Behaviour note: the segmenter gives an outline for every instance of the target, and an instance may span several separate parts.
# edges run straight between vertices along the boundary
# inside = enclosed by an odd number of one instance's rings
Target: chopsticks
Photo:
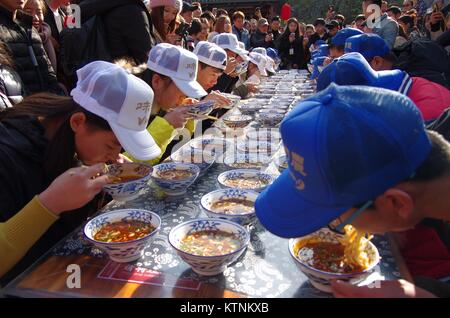
[[[188,112],[187,114],[191,116],[195,119],[203,119],[201,120],[208,119],[213,120],[215,121],[219,119],[219,118],[208,115],[198,114]]]

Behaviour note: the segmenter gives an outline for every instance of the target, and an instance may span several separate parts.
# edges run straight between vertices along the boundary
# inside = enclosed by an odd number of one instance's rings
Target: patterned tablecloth
[[[206,174],[198,179],[188,190],[187,194],[178,198],[168,198],[154,185],[150,182],[149,187],[142,191],[141,195],[134,200],[124,203],[112,202],[104,209],[107,211],[119,208],[139,208],[153,211],[160,215],[162,222],[161,229],[152,244],[147,247],[142,258],[133,263],[122,265],[120,270],[150,275],[161,273],[173,279],[172,285],[184,288],[195,288],[202,283],[216,284],[221,287],[253,297],[330,297],[312,286],[306,277],[297,267],[288,250],[288,240],[277,237],[268,232],[258,223],[250,228],[251,236],[251,243],[241,258],[233,264],[221,275],[210,277],[202,277],[193,272],[187,264],[182,261],[168,243],[168,234],[173,227],[185,221],[206,216],[201,210],[199,203],[203,195],[218,188],[216,179],[218,175],[226,169],[223,164],[214,164]],[[54,248],[52,255],[62,255],[85,254],[103,258],[107,256],[84,240],[81,230],[70,237]],[[388,279],[393,279],[401,277],[391,254],[388,241],[382,237],[375,237],[374,242],[378,247],[382,260],[380,265],[369,279],[383,278]],[[121,279],[118,274],[114,278],[107,272],[118,271],[118,264],[110,262],[98,277],[108,279]],[[171,283],[166,280],[165,284]]]

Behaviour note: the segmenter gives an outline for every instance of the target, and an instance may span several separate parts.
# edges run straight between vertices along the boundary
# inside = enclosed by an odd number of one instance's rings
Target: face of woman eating
[[[70,119],[70,125],[74,134],[76,152],[79,160],[80,160],[86,165],[93,165],[99,163],[111,163],[116,161],[122,148],[114,133],[110,130],[106,130],[88,123],[87,124],[86,116],[83,112],[79,112],[72,115]]]
[[[159,107],[166,111],[176,107],[176,106],[180,105],[182,101],[187,97],[176,85],[173,81],[166,77],[162,77],[157,74],[155,74],[152,79],[152,86],[154,93],[154,103]]]
[[[197,80],[204,89],[207,90],[211,88],[217,84],[217,81],[223,72],[222,71],[222,70],[209,66],[205,65],[204,66],[200,66],[198,72]]]

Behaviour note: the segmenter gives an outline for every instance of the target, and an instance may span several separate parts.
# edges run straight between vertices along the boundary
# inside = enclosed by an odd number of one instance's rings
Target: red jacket
[[[420,110],[426,122],[434,120],[438,118],[442,114],[444,110],[450,107],[450,90],[438,84],[421,77],[413,77],[412,79],[413,83],[407,95],[416,105]]]

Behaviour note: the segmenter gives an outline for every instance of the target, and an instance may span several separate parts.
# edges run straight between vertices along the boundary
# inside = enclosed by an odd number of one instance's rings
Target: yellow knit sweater
[[[35,196],[23,209],[7,221],[0,224],[0,277],[13,268],[16,264],[38,240],[49,228],[52,224],[58,220],[58,217],[46,209],[39,200],[38,196]]]

